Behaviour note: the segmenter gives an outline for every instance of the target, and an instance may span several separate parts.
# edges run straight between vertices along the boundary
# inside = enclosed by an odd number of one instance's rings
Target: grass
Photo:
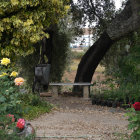
[[[78,66],[80,62],[80,59],[73,59],[72,64],[71,62],[70,70],[73,71],[77,71]],[[98,65],[97,69],[96,67],[96,72],[100,72],[100,73],[105,71],[105,67],[104,67],[100,65]]]
[[[81,59],[82,57],[85,53],[84,51],[79,51],[81,52],[75,51],[71,51],[72,59]]]
[[[79,61],[80,63],[80,59],[73,59],[72,63],[70,67],[71,71],[76,71],[78,67]]]
[[[81,59],[85,53],[87,51],[78,51],[74,50],[76,51],[71,51],[72,58],[72,62],[70,68],[71,71],[77,71],[77,69]],[[98,65],[97,69],[96,67],[96,72],[101,72],[105,71],[105,67],[104,67],[100,65]]]
[[[25,118],[27,120],[32,120],[39,117],[41,115],[45,113],[49,113],[51,111],[52,107],[52,105],[43,106],[39,105],[41,106],[35,106],[27,105],[23,107],[27,108],[28,108],[28,109],[27,113],[23,114],[23,118]]]
[[[126,140],[130,139],[130,136],[126,133],[122,133],[116,132],[112,134],[117,137],[116,138],[116,139],[121,140]]]
[[[32,120],[36,118],[45,113],[48,113],[52,110],[53,106],[53,105],[49,103],[44,100],[43,100],[39,97],[36,95],[30,94],[26,94],[21,96],[21,100],[23,101],[23,108],[24,112],[23,117],[24,118],[27,120]]]
[[[97,69],[96,67],[96,72],[100,72],[100,73],[105,71],[105,67],[104,67],[100,65],[98,65]]]

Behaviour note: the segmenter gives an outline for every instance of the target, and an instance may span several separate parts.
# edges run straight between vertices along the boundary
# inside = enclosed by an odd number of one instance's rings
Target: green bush
[[[128,128],[133,131],[131,134],[131,139],[134,140],[140,140],[140,111],[135,111],[134,107],[133,109],[132,107],[130,110],[129,108],[129,112],[125,115],[129,117],[128,118],[129,123]]]
[[[29,94],[22,94],[20,97],[20,98],[23,102],[24,103],[24,107],[23,107],[25,111],[24,110],[23,117],[24,118],[28,120],[31,120],[38,117],[43,114],[45,113],[49,113],[53,107],[53,105],[40,98],[39,96],[33,94],[27,93]]]
[[[49,113],[51,111],[52,107],[52,106],[48,104],[47,106],[40,106],[42,105],[38,106],[33,106],[29,105],[25,106],[27,108],[28,106],[28,112],[24,114],[23,113],[23,118],[25,118],[27,120],[32,120],[36,118],[45,113]]]
[[[108,53],[105,58],[102,62],[106,68],[106,74],[111,76],[112,78],[115,82],[115,88],[110,91],[110,90],[108,91],[112,94],[116,94],[118,95],[114,98],[119,98],[125,102],[130,102],[132,103],[140,101],[140,93],[139,95],[140,87],[140,52],[140,31],[137,32],[133,33],[132,33],[128,36],[117,42],[111,49]],[[113,85],[113,80],[112,83]]]
[[[117,86],[117,88],[112,90],[115,95],[114,98],[120,98],[118,99],[123,100],[124,103],[129,103],[129,101],[132,105],[135,102],[140,102],[140,31],[136,31],[138,32],[132,33],[127,37],[126,38],[119,41],[118,43],[114,45],[113,49],[111,50],[110,51],[103,62],[104,64],[106,60],[106,62],[105,66],[106,66],[107,73],[113,77],[116,82]],[[128,128],[132,130],[131,139],[134,140],[140,140],[140,111],[136,111],[133,109],[129,109],[131,110],[127,113],[129,124]],[[129,46],[131,48],[126,48]],[[109,55],[110,53],[110,57]]]
[[[19,90],[19,86],[16,86],[14,82],[14,79],[17,74],[16,74],[12,76],[11,74],[13,70],[13,69],[10,64],[4,65],[3,66],[2,61],[1,59],[0,71],[1,69],[0,75],[1,73],[0,78],[0,113],[1,115],[6,114],[15,114],[17,118],[21,115],[22,115],[23,111],[21,102],[22,102],[19,98],[20,94]]]
[[[16,78],[16,81],[14,80],[17,75],[17,73],[12,71],[14,70],[10,65],[10,60],[7,59],[3,64],[3,61],[1,59],[0,70],[0,139],[4,140],[8,140],[12,139],[17,140],[23,140],[23,138],[21,138],[18,136],[16,134],[13,130],[15,129],[16,125],[14,121],[13,120],[12,122],[10,117],[9,119],[7,115],[14,115],[16,121],[18,118],[25,117],[25,119],[30,120],[35,118],[46,112],[50,112],[53,106],[46,102],[40,99],[38,96],[30,94],[29,93],[28,89],[25,88],[27,87],[22,85],[22,84],[24,80],[23,78]],[[24,140],[28,140],[32,139],[32,135],[31,137],[24,138]]]
[[[1,128],[0,131],[0,139],[3,140],[32,140],[34,137],[34,135],[30,135],[26,137],[22,138],[24,137],[19,137],[16,132],[15,129],[17,128],[15,126],[17,125],[14,123],[10,124],[6,125],[8,124],[6,124],[5,128]]]

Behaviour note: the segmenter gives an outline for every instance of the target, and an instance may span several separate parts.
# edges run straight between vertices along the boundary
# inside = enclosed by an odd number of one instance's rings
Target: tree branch
[[[108,27],[107,30],[107,32],[111,39],[114,40],[121,38],[123,36],[124,36],[129,33],[136,30],[138,28],[140,28],[140,14],[139,16],[140,10],[140,0],[129,0],[126,5],[123,11],[117,16],[116,17],[111,23]]]
[[[107,27],[105,21],[104,23],[104,19],[103,19],[96,13],[96,9],[94,5],[92,0],[89,0],[89,1],[89,2],[88,2],[87,1],[87,0],[86,1],[86,3],[88,3],[88,7],[89,6],[92,5],[91,6],[92,12],[98,19],[102,26],[106,28]],[[90,5],[89,4],[89,3],[90,2]]]

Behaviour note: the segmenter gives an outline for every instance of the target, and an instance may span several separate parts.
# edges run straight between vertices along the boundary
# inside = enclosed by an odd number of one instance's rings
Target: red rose
[[[136,111],[140,111],[140,102],[135,102],[135,104],[133,104],[133,106]]]
[[[23,129],[25,125],[25,120],[20,118],[20,120],[19,118],[16,126],[17,127],[20,129]]]
[[[6,116],[12,118],[12,122],[16,122],[15,121],[14,115],[10,114],[9,114]]]

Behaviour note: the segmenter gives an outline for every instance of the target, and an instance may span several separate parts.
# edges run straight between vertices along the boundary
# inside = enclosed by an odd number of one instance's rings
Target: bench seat
[[[79,86],[82,86],[83,88],[83,98],[89,98],[90,88],[90,86],[93,84],[86,82],[83,82],[79,83],[51,83],[48,85],[52,86],[53,97],[58,97],[58,86],[75,86],[73,85],[77,86],[75,85]]]

